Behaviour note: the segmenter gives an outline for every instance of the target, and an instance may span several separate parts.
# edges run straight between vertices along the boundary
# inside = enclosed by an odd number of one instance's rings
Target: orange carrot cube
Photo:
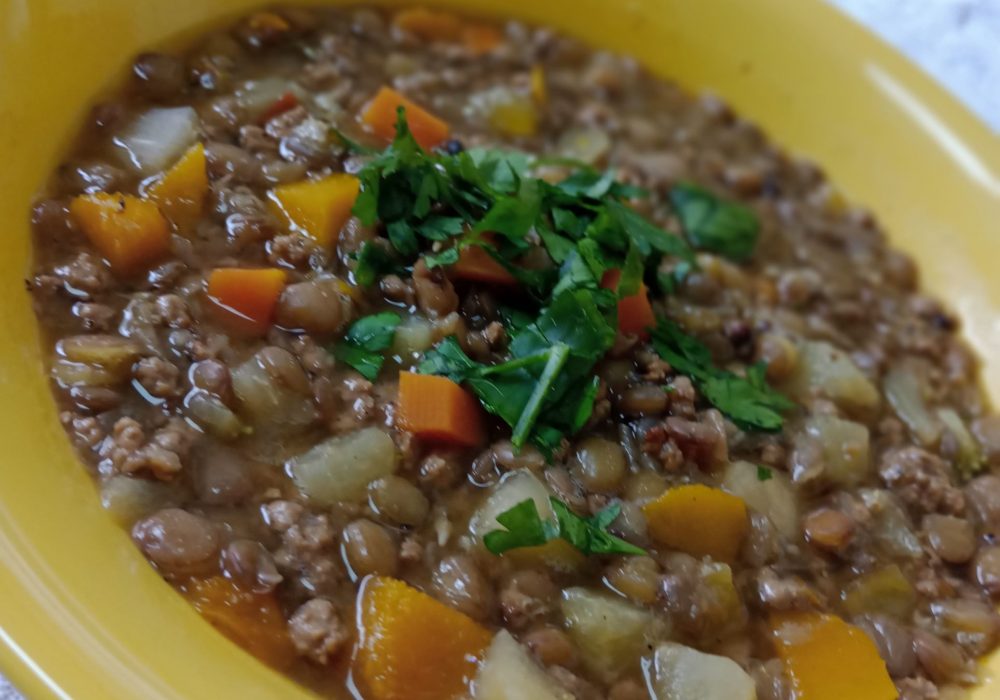
[[[445,141],[449,137],[450,129],[445,122],[391,88],[383,85],[361,114],[361,121],[368,126],[375,135],[389,142],[396,136],[397,108],[404,107],[409,128],[418,144],[425,149],[431,149]]]
[[[424,440],[449,443],[464,446],[472,447],[482,444],[484,437],[480,405],[476,399],[459,385],[444,377],[406,372],[401,372],[397,405],[397,419],[400,427]]]
[[[618,328],[622,333],[636,335],[644,340],[649,338],[649,328],[656,326],[656,318],[650,303],[647,286],[641,283],[637,293],[618,299]],[[611,291],[616,291],[620,280],[621,270],[610,270],[605,273],[600,286]]]
[[[221,319],[235,330],[250,335],[262,335],[266,333],[271,323],[276,305],[286,283],[287,275],[284,270],[274,268],[256,269],[234,268],[217,268],[211,272],[208,280],[207,293]]]

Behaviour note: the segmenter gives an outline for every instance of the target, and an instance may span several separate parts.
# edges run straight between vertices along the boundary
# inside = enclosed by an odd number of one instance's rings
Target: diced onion
[[[192,107],[177,107],[175,108],[152,108],[138,117],[114,140],[121,151],[122,160],[146,175],[153,174],[164,170],[171,166],[198,137],[198,116]]]

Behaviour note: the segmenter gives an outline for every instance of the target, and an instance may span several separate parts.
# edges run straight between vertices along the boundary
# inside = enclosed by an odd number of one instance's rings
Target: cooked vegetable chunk
[[[89,240],[109,262],[115,271],[125,274],[134,273],[167,254],[169,250],[170,238],[167,222],[154,204],[131,195],[96,193],[75,197],[70,206],[71,215]]]
[[[815,613],[789,613],[773,616],[772,623],[777,654],[783,661],[798,698],[802,700],[892,700],[897,697],[897,693],[874,644],[865,632],[834,616]]]
[[[217,268],[210,274],[206,289],[209,298],[222,319],[235,329],[253,335],[263,335],[270,327],[278,300],[287,280],[287,272],[273,268],[259,269],[231,268]]]
[[[446,378],[401,371],[397,406],[399,427],[425,440],[468,446],[480,445],[484,438],[480,408],[477,401],[459,385]]]
[[[396,134],[397,108],[404,107],[410,130],[419,145],[426,149],[431,149],[440,144],[448,138],[450,130],[446,123],[390,87],[383,86],[376,94],[361,115],[361,119],[373,132],[377,136],[390,142]]]
[[[316,180],[309,180],[277,187],[269,193],[271,207],[277,217],[284,221],[289,230],[300,233],[314,240],[325,249],[329,249],[337,242],[341,230],[349,218],[360,188],[359,180],[352,175],[336,174]]]
[[[367,486],[375,480],[393,473],[397,465],[397,451],[392,439],[386,432],[374,427],[366,427],[352,433],[333,437],[317,445],[305,453],[289,461],[288,470],[296,484],[310,499],[329,505],[339,502],[363,502],[367,496]]]
[[[749,529],[745,501],[718,489],[696,484],[669,489],[658,498],[643,507],[651,537],[668,547],[697,556],[709,556],[728,563],[734,560]]]
[[[465,615],[396,579],[375,576],[365,582],[358,596],[358,616],[360,634],[353,666],[354,678],[369,700],[441,700],[454,697],[466,691],[490,642],[490,632]]]
[[[729,658],[704,653],[677,643],[668,642],[657,647],[653,660],[653,667],[648,670],[650,685],[656,694],[656,700],[756,700],[756,689],[753,679],[735,662]]]
[[[550,677],[533,661],[526,651],[505,629],[496,635],[487,651],[483,662],[475,681],[473,697],[477,700],[569,700],[571,697],[567,691],[558,687]]]
[[[202,214],[209,185],[206,167],[206,158],[204,146],[199,143],[192,147],[158,180],[147,191],[148,198],[158,206],[162,214],[173,223],[177,230],[183,233],[191,233]]]

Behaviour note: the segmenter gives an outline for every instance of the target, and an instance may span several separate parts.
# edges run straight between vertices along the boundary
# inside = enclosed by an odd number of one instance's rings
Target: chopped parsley
[[[395,331],[401,320],[396,312],[383,312],[363,317],[354,322],[342,340],[333,347],[332,351],[336,359],[349,365],[370,381],[374,381],[378,375],[384,362],[384,351],[390,347],[393,341]]]
[[[749,258],[755,247],[759,232],[759,223],[753,212],[745,206],[720,199],[707,190],[689,183],[680,183],[671,188],[669,197],[688,239],[695,247],[718,253],[736,261],[743,261]]]
[[[764,482],[773,479],[773,473],[771,469],[763,466],[758,465],[757,468],[757,472],[756,472],[758,481]]]
[[[516,448],[531,442],[550,455],[566,437],[579,431],[591,416],[599,385],[594,368],[615,343],[618,325],[617,300],[637,293],[644,283],[667,294],[696,264],[691,244],[741,260],[751,255],[759,227],[750,209],[720,200],[694,185],[678,185],[668,194],[688,239],[658,227],[632,206],[648,192],[619,181],[614,170],[599,170],[579,164],[560,181],[550,182],[533,176],[533,168],[548,161],[515,151],[475,148],[456,152],[424,151],[415,140],[400,107],[393,143],[375,155],[336,133],[344,146],[372,156],[358,174],[362,188],[352,211],[364,225],[379,225],[385,236],[365,244],[357,256],[353,277],[358,284],[369,287],[385,274],[406,272],[421,255],[428,268],[455,264],[463,248],[480,246],[516,279],[522,292],[516,305],[501,309],[509,339],[507,356],[495,364],[479,363],[466,355],[454,337],[445,338],[426,353],[417,371],[445,376],[470,388],[485,409],[509,425]],[[777,430],[790,402],[765,384],[762,367],[751,367],[743,377],[714,367],[707,348],[665,320],[654,335],[654,346],[679,371],[693,378],[705,398],[746,429]],[[390,338],[352,341],[353,328],[334,353],[367,376],[377,374]],[[547,267],[521,265],[523,255],[538,245],[544,248],[553,264]],[[617,282],[614,291],[603,288],[610,273]]]
[[[761,362],[748,367],[744,377],[716,366],[707,347],[695,338],[683,332],[677,323],[661,317],[652,333],[652,343],[658,354],[670,363],[675,370],[690,377],[707,400],[742,429],[772,432],[780,430],[783,423],[782,412],[790,410],[796,405],[789,399],[769,386],[765,379],[766,366]]]
[[[645,555],[645,550],[609,533],[606,528],[617,518],[621,511],[621,503],[611,504],[593,516],[584,518],[573,513],[566,504],[555,498],[549,498],[556,520],[541,518],[534,500],[526,499],[498,516],[497,521],[506,529],[491,531],[484,536],[484,544],[491,553],[500,554],[512,549],[542,545],[557,538],[564,540],[584,554],[626,554]]]

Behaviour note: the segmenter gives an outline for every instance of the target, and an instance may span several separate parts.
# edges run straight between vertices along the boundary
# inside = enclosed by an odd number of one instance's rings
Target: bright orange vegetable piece
[[[257,269],[235,268],[217,268],[210,273],[207,286],[207,293],[220,317],[236,330],[252,335],[263,335],[269,328],[278,299],[286,283],[287,275],[284,270],[272,268]]]
[[[352,675],[367,700],[448,700],[466,692],[476,672],[478,661],[491,641],[491,633],[469,617],[396,579],[375,576],[366,580],[358,596],[360,635]]]
[[[349,218],[360,189],[360,182],[355,176],[339,173],[317,180],[309,180],[280,186],[269,192],[269,202],[275,215],[284,220],[289,230],[308,236],[325,248],[330,250],[337,241],[341,230]]]
[[[777,654],[782,660],[795,689],[795,697],[800,700],[892,700],[897,697],[896,689],[872,640],[860,629],[835,616],[809,612],[799,613],[785,613],[772,616],[771,620]]]
[[[169,252],[170,234],[168,224],[155,204],[127,194],[94,193],[76,196],[70,204],[71,216],[90,241],[118,272],[126,273],[135,272]]]
[[[225,577],[217,576],[208,579],[191,581],[184,588],[183,593],[196,610],[211,624],[228,638],[265,663],[278,668],[286,667],[293,661],[295,654],[288,632],[285,618],[274,596],[242,590]]]
[[[657,541],[666,546],[698,557],[706,555],[723,562],[733,562],[745,538],[749,526],[746,506],[743,500],[721,490],[698,484],[691,484],[670,489],[643,507],[647,522],[649,534]]]
[[[494,284],[511,285],[518,283],[516,279],[482,247],[473,245],[462,249],[457,262],[449,268],[451,275],[455,278]]]
[[[412,433],[422,439],[471,447],[482,444],[484,436],[480,406],[476,399],[459,385],[444,377],[406,372],[401,372],[397,405],[398,424],[402,429]]]
[[[637,335],[642,339],[646,339],[650,336],[648,329],[656,325],[656,318],[650,303],[646,284],[640,283],[639,289],[636,294],[621,298],[618,302],[618,321],[619,329],[622,333]],[[613,291],[617,290],[621,274],[620,270],[610,270],[605,273],[601,283],[602,287]]]
[[[425,149],[431,149],[445,141],[449,137],[450,131],[449,126],[443,121],[390,87],[382,86],[362,113],[361,120],[380,138],[390,141],[396,136],[397,107],[404,107],[409,128],[418,144]]]
[[[193,228],[201,216],[205,199],[209,185],[206,167],[206,156],[203,144],[199,143],[193,146],[156,182],[147,190],[147,197],[158,206],[162,214],[173,223],[178,230],[187,231]]]
[[[458,17],[450,13],[432,10],[425,7],[415,7],[401,10],[395,15],[393,22],[395,26],[421,39],[428,41],[454,41],[460,37],[463,27],[463,21]]]
[[[496,49],[503,41],[503,34],[496,28],[487,24],[471,23],[463,27],[461,31],[461,39],[464,46],[472,53],[478,56],[486,54]]]

